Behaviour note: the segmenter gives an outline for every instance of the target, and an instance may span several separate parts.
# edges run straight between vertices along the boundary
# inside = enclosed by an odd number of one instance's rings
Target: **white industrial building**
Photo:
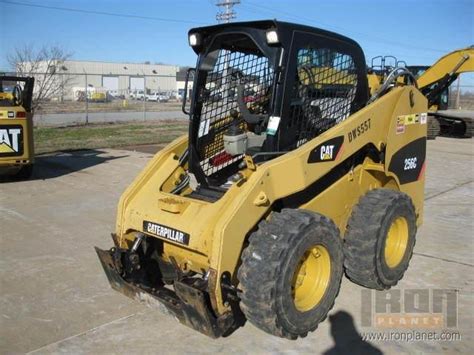
[[[150,64],[122,63],[109,62],[68,60],[55,67],[55,79],[59,82],[63,82],[64,86],[59,96],[66,100],[71,99],[75,99],[75,93],[82,88],[88,87],[89,92],[92,88],[106,90],[110,95],[128,97],[130,93],[142,90],[148,93],[155,92],[177,93],[177,82],[176,77],[179,67],[174,65]],[[42,65],[36,70],[40,73]]]
[[[68,83],[68,87],[85,87],[87,82],[87,86],[99,87],[103,87],[111,93],[125,96],[135,91],[146,89],[147,92],[172,92],[176,91],[176,74],[180,67],[172,65],[150,64],[119,63],[107,62],[79,61],[65,61],[63,71],[69,75],[74,75],[74,80]]]

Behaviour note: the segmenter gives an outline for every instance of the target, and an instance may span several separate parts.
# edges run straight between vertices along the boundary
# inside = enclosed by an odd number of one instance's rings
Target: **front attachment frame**
[[[117,264],[117,258],[113,255],[117,253],[117,248],[112,248],[109,250],[104,250],[94,247],[108,280],[113,289],[131,298],[152,308],[156,308],[175,317],[179,322],[212,338],[217,338],[231,333],[237,326],[232,311],[217,317],[210,306],[209,296],[205,289],[208,284],[202,280],[189,278],[178,281],[174,281],[174,291],[168,287],[163,286],[155,288],[150,288],[130,280],[126,280],[122,275],[121,266]],[[119,252],[128,252],[125,250],[119,250]]]

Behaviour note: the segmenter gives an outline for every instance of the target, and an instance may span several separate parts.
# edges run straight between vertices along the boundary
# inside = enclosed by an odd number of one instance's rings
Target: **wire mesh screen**
[[[223,134],[233,125],[244,128],[244,121],[232,110],[238,111],[238,85],[243,86],[243,94],[241,99],[253,114],[266,114],[268,109],[268,103],[274,75],[273,70],[269,65],[268,59],[254,50],[250,53],[236,50],[220,49],[209,55],[216,56],[214,64],[208,72],[203,93],[200,98],[202,102],[197,144],[201,167],[205,175],[209,176],[222,169],[240,160],[243,156],[231,156],[224,151]]]
[[[351,105],[354,100],[357,86],[357,79],[354,60],[351,56],[328,49],[312,49],[305,48],[297,51],[297,69],[296,78],[291,106],[291,116],[289,122],[289,127],[296,131],[296,139],[292,148],[296,148],[347,118],[351,112]]]

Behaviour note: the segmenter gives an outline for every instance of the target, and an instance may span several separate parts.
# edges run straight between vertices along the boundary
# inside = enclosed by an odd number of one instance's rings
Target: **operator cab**
[[[355,41],[337,34],[315,28],[277,21],[259,21],[227,24],[193,29],[189,31],[189,42],[198,57],[191,99],[188,159],[189,172],[200,188],[220,191],[230,178],[245,166],[244,157],[249,156],[258,164],[297,148],[344,120],[367,103],[368,93],[365,60],[362,49]]]
[[[13,107],[22,106],[26,112],[30,112],[32,108],[32,103],[33,85],[34,79],[32,78],[24,77],[0,76],[0,107]]]

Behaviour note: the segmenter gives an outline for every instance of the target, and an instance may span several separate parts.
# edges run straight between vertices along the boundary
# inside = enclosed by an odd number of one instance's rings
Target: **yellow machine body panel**
[[[94,102],[105,102],[107,98],[107,97],[106,93],[100,92],[95,92],[91,94],[91,96],[90,100]]]
[[[381,80],[382,78],[378,75],[372,73],[367,75],[368,83],[370,91],[370,95],[372,95],[378,90],[381,85]]]
[[[13,95],[11,93],[7,92],[0,92],[0,100],[13,100]]]
[[[0,76],[0,174],[13,175],[19,172],[24,168],[31,168],[34,160],[33,123],[32,98],[34,79],[30,77]],[[29,175],[23,170],[22,177]]]
[[[335,68],[323,67],[312,67],[312,68],[299,69],[299,77],[303,79],[300,81],[306,85],[311,85],[316,88],[319,88],[323,85],[328,83],[340,85],[349,84],[353,84],[357,80],[356,76],[348,73],[344,70],[340,70]],[[335,78],[335,80],[329,80],[329,78]],[[316,84],[312,83],[311,81],[318,83]]]

